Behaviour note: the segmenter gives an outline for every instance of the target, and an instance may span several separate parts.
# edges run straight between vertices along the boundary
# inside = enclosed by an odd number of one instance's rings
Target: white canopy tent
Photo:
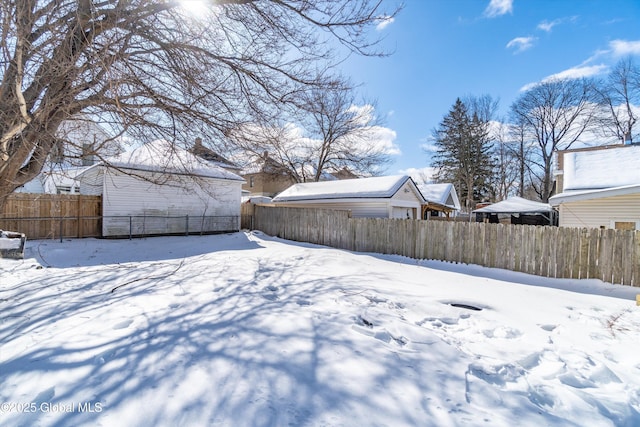
[[[556,212],[550,204],[546,203],[537,202],[514,196],[501,201],[473,211],[471,213],[496,214],[506,214],[515,215],[519,214],[532,215],[541,215],[549,221],[549,225],[555,223]]]

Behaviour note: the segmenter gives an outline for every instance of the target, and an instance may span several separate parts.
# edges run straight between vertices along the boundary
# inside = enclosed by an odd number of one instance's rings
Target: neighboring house
[[[164,140],[157,140],[94,165],[79,175],[81,194],[102,195],[103,237],[135,235],[168,234],[174,233],[235,231],[239,229],[240,213],[241,187],[244,180],[239,176],[205,161],[182,149],[176,147]]]
[[[189,150],[189,152],[207,161],[216,166],[218,166],[240,176],[242,168],[222,156],[209,148],[204,146],[201,138],[196,138],[194,146]]]
[[[442,216],[449,218],[452,213],[454,214],[461,209],[460,204],[454,185],[450,183],[441,183],[437,184],[418,184],[418,188],[427,202],[421,206],[421,219],[429,219],[429,217]]]
[[[51,152],[49,158],[51,169],[63,169],[74,167],[92,166],[102,158],[118,155],[124,151],[118,140],[114,139],[102,126],[85,116],[81,115],[65,121],[60,126],[56,134],[58,139]]]
[[[274,197],[297,182],[288,168],[270,156],[266,151],[254,164],[247,167],[239,174],[247,181],[243,186],[243,190],[248,191],[251,197]],[[346,167],[342,169],[334,172],[323,171],[320,175],[319,181],[331,181],[360,178]],[[316,174],[316,169],[309,165],[307,165],[295,171],[301,180],[312,179]]]
[[[471,211],[476,214],[476,221],[481,222],[499,223],[504,222],[514,224],[539,225],[557,225],[557,214],[550,204],[533,201],[516,196],[512,196],[502,201]]]
[[[345,166],[341,170],[329,173],[334,177],[339,180],[351,179],[355,179],[360,178],[359,176],[354,173]]]
[[[79,193],[79,184],[75,177],[83,172],[87,167],[93,165],[103,157],[115,156],[123,151],[121,145],[117,142],[98,124],[83,116],[79,116],[61,123],[57,133],[58,138],[41,173],[31,181],[18,188],[15,192],[28,193],[75,194]]]
[[[55,168],[46,170],[42,172],[34,179],[15,191],[22,193],[36,193],[59,194],[76,194],[80,193],[80,184],[76,177],[88,168],[86,167],[70,167],[64,169]]]
[[[391,218],[414,219],[419,218],[421,207],[426,201],[413,180],[408,176],[397,176],[377,177],[294,184],[273,199],[273,205],[325,209],[350,210],[353,217]]]
[[[241,189],[249,191],[250,196],[261,196],[272,197],[286,189],[296,182],[286,171],[284,167],[266,153],[253,165],[243,170],[241,176],[246,180]]]
[[[557,153],[556,194],[549,199],[550,204],[559,209],[559,225],[565,227],[575,227],[623,229],[636,230],[640,229],[640,145],[630,144],[587,148],[561,151]]]

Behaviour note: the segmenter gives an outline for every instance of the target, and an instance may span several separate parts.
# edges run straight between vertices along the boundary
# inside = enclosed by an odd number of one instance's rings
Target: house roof
[[[640,145],[620,145],[586,151],[568,151],[563,153],[564,164],[563,169],[563,191],[572,190],[588,190],[626,186],[640,183]]]
[[[187,151],[217,166],[230,169],[238,170],[242,169],[240,167],[219,154],[211,149],[206,147],[202,144],[202,140],[198,137],[194,146]]]
[[[165,140],[156,140],[116,156],[105,159],[105,161],[98,164],[119,168],[155,172],[193,175],[197,176],[230,180],[245,181],[241,177],[220,167],[210,163]]]
[[[376,177],[330,181],[302,183],[295,184],[288,188],[273,199],[273,202],[327,199],[364,198],[392,198],[400,188],[408,181],[409,181],[414,188],[418,199],[423,202],[424,198],[411,178],[405,175]]]
[[[473,213],[544,213],[554,211],[550,204],[532,201],[517,196],[513,196],[501,201],[473,211]]]
[[[634,184],[630,185],[601,189],[577,191],[568,191],[555,195],[549,199],[550,205],[557,206],[565,202],[572,202],[597,199],[616,196],[640,193],[640,184]]]
[[[257,174],[261,173],[274,174],[280,174],[287,169],[286,167],[270,156],[266,153],[264,153],[263,156],[259,157],[246,165],[241,172],[242,175]]]
[[[440,183],[438,184],[418,184],[417,186],[427,202],[440,205],[459,210],[461,207],[455,188],[452,183]]]

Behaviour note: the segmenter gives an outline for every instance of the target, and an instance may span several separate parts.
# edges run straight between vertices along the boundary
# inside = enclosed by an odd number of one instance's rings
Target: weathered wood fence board
[[[0,229],[16,231],[26,234],[28,239],[71,237],[96,237],[101,235],[101,196],[43,194],[16,193],[8,196],[0,213]]]
[[[632,231],[547,227],[537,226],[413,220],[350,218],[349,212],[345,211],[274,207],[256,205],[253,219],[254,227],[268,234],[291,240],[302,241],[355,251],[394,254],[421,259],[430,259],[500,268],[548,277],[569,278],[597,278],[609,282],[640,287],[640,232]]]

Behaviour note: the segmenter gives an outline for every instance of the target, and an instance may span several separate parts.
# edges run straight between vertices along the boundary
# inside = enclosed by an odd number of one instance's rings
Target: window
[[[249,180],[249,186],[250,188],[254,187],[255,181],[255,177],[251,176]]]
[[[615,220],[613,229],[614,228],[618,230],[636,230],[636,222],[634,221],[616,221]]]
[[[57,194],[71,194],[72,192],[72,187],[70,186],[56,186],[56,190]]]

